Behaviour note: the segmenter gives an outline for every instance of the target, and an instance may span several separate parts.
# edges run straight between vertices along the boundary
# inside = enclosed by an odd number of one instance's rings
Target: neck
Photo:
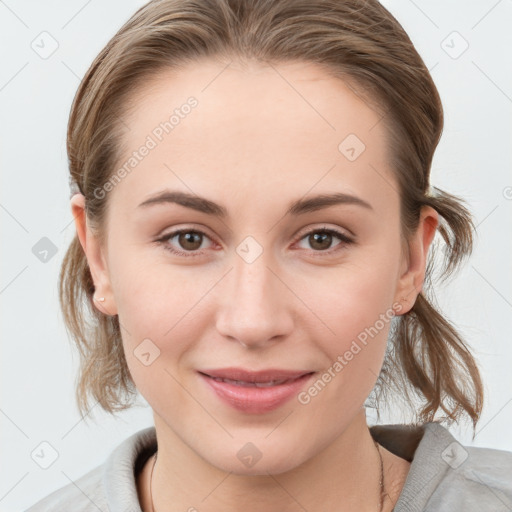
[[[152,489],[155,512],[169,512],[198,509],[202,512],[232,512],[243,510],[248,512],[264,510],[271,512],[290,512],[302,509],[311,510],[318,509],[318,503],[322,503],[322,509],[327,512],[358,511],[376,512],[380,510],[380,459],[367,425],[363,408],[341,435],[315,455],[290,470],[278,473],[267,472],[255,475],[238,474],[215,467],[193,451],[155,414],[155,422],[158,446],[158,461],[153,472]],[[142,492],[141,500],[144,511],[151,512],[151,499],[148,492]],[[151,468],[147,467],[144,471],[148,484]],[[386,472],[386,451],[381,448]],[[384,481],[387,487],[388,478],[385,472]],[[390,503],[385,503],[384,511]]]

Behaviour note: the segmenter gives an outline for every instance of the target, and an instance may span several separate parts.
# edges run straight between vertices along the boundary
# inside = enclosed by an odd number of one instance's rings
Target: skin
[[[78,234],[90,266],[97,294],[106,300],[95,304],[104,314],[119,315],[127,362],[136,385],[153,410],[159,449],[153,476],[153,500],[157,512],[196,509],[203,511],[282,511],[318,510],[320,502],[324,511],[378,511],[380,462],[366,422],[364,403],[374,386],[384,360],[389,323],[305,406],[294,398],[274,411],[258,415],[241,413],[218,399],[196,373],[196,369],[235,366],[252,369],[283,368],[325,372],[364,330],[399,303],[398,315],[409,311],[422,287],[427,253],[439,220],[436,211],[428,207],[423,208],[417,231],[404,247],[401,236],[398,187],[388,160],[385,129],[379,115],[342,81],[331,77],[317,65],[294,62],[271,67],[258,63],[225,63],[209,60],[178,71],[163,71],[134,94],[125,115],[124,156],[128,157],[171,112],[193,95],[199,103],[108,195],[107,238],[103,247],[84,216],[84,197],[78,194],[70,200]],[[139,209],[138,204],[164,188],[195,193],[225,207],[230,215],[225,220],[172,203]],[[371,209],[355,204],[341,204],[300,215],[284,215],[291,201],[336,191],[354,195],[371,204]],[[391,510],[400,493],[410,464],[382,447],[387,495],[384,510]],[[206,233],[196,244],[181,244],[178,236],[158,245],[155,240],[177,228],[196,228]],[[349,161],[337,147],[352,132],[367,146],[355,161]],[[147,337],[160,349],[160,355],[147,367],[134,354],[135,348]],[[249,264],[235,250],[247,236],[253,236],[264,252]],[[356,239],[348,245],[335,236],[319,245],[307,234],[330,227]],[[253,467],[244,467],[236,453],[249,441],[263,454]],[[143,510],[152,510],[147,490],[151,459],[136,480]],[[165,249],[165,244],[179,250],[199,253],[195,256],[177,256]]]

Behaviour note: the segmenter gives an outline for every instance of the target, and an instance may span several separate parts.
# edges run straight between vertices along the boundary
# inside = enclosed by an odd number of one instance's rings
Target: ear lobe
[[[85,210],[85,197],[81,194],[74,194],[71,199],[71,208],[74,219],[77,235],[86,256],[88,264],[98,297],[105,297],[105,301],[99,302],[95,300],[93,305],[101,312],[108,315],[113,315],[117,314],[117,310],[112,292],[108,269],[103,249],[97,237],[90,228]]]
[[[400,302],[402,306],[401,314],[407,313],[412,308],[417,296],[422,290],[424,281],[428,255],[428,252],[435,235],[439,221],[439,213],[430,206],[424,206],[421,211],[417,229],[409,241],[409,250],[408,267],[400,277],[397,288],[395,297],[395,301]]]

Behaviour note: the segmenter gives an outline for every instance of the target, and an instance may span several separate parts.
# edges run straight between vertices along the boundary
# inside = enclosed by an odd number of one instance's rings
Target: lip
[[[317,372],[300,370],[268,369],[257,371],[251,371],[240,368],[224,368],[222,369],[207,369],[198,371],[199,375],[203,380],[215,393],[218,398],[239,411],[251,414],[262,414],[276,409],[298,394],[303,386]],[[226,382],[219,379],[226,379],[234,382]]]

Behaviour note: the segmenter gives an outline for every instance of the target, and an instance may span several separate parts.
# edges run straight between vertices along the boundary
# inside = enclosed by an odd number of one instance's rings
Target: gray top
[[[409,472],[398,501],[394,509],[395,512],[512,512],[512,452],[487,448],[464,446],[458,443],[446,427],[437,422],[430,422],[419,426],[407,425],[377,425],[370,427],[371,436],[389,451],[411,462]],[[75,481],[57,490],[30,507],[26,512],[141,512],[137,494],[135,475],[157,447],[155,428],[149,427],[134,434],[125,440],[110,454],[105,463],[93,469]]]

